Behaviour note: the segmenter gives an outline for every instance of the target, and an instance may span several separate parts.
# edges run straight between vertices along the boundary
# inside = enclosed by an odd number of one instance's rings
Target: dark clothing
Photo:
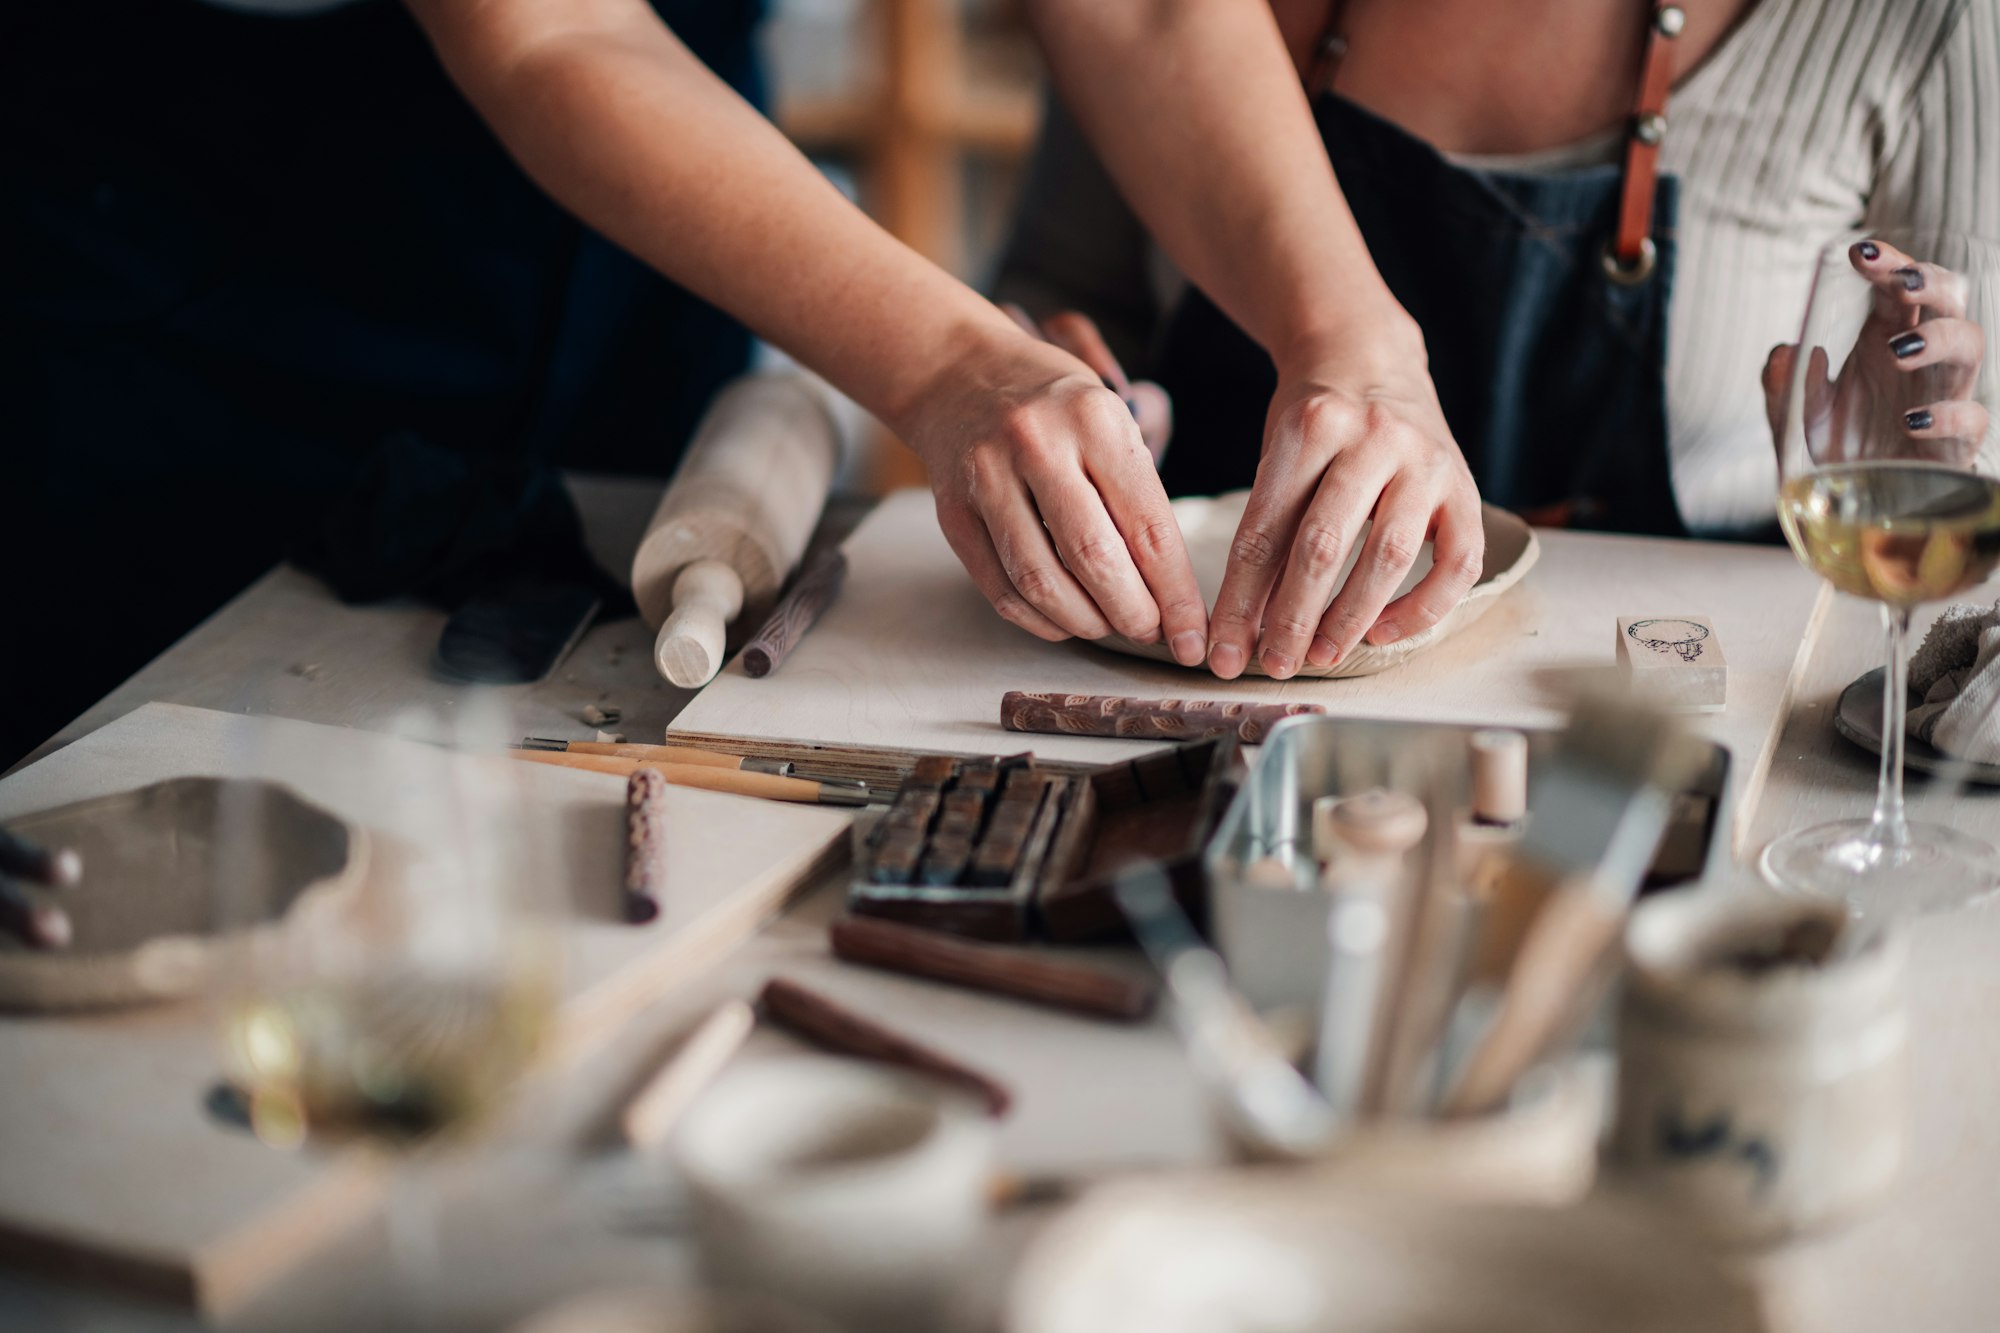
[[[184,0],[67,0],[14,8],[0,23],[0,407],[4,412],[8,615],[53,655],[17,640],[1,662],[0,762],[44,738],[282,555],[294,554],[353,600],[414,593],[448,604],[497,577],[525,570],[594,579],[555,466],[665,475],[716,387],[746,367],[751,339],[741,327],[582,227],[522,174],[446,77],[416,24],[399,5],[374,0],[302,18],[242,14]],[[755,102],[763,94],[752,41],[760,0],[662,0],[661,15],[702,59]],[[29,673],[23,655],[60,657],[61,674]]]
[[[1332,162],[1374,261],[1394,295],[1422,328],[1442,409],[1486,501],[1515,510],[1552,512],[1579,526],[1637,533],[1684,535],[1669,474],[1664,383],[1668,302],[1673,273],[1677,182],[1661,178],[1653,214],[1658,264],[1646,282],[1623,287],[1605,275],[1599,256],[1615,225],[1620,175],[1615,164],[1542,175],[1482,171],[1455,165],[1423,141],[1337,95],[1317,98],[1317,119]],[[1170,494],[1207,494],[1251,485],[1276,378],[1269,357],[1198,291],[1189,292],[1165,332],[1156,376],[1173,396],[1176,426],[1162,472]]]

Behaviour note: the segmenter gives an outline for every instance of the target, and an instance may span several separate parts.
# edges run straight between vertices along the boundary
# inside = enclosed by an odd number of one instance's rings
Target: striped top
[[[1854,229],[1945,228],[2000,241],[2000,0],[1758,0],[1724,41],[1673,92],[1660,167],[1680,180],[1679,250],[1669,326],[1668,409],[1673,482],[1683,519],[1697,534],[1726,535],[1770,525],[1777,476],[1759,376],[1771,347],[1796,339],[1817,254],[1830,241]],[[1115,350],[1140,366],[1160,315],[1171,307],[1180,287],[1067,119],[1052,109],[996,284],[999,295],[1040,313],[1071,306],[1099,318]],[[1621,142],[1615,130],[1564,148],[1512,158],[1458,159],[1479,167],[1545,171],[1615,158]]]

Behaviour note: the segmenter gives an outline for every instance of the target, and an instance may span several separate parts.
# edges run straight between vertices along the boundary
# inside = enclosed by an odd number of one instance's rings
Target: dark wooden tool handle
[[[1174,699],[1142,699],[1119,696],[1073,695],[1008,691],[1001,701],[1001,724],[1009,730],[1047,734],[1108,736],[1151,739],[1196,740],[1233,731],[1244,744],[1260,743],[1271,726],[1284,717],[1325,711],[1320,705],[1305,703],[1264,704]]]
[[[1130,1021],[1144,1018],[1155,1004],[1156,988],[1148,981],[1124,978],[1081,965],[972,943],[933,931],[877,920],[846,918],[834,922],[828,934],[834,955],[845,961],[943,981],[1086,1014]]]
[[[628,840],[624,894],[625,918],[638,925],[658,917],[665,889],[666,841],[666,795],[669,784],[664,773],[652,768],[637,768],[628,776],[627,797]]]
[[[830,1050],[917,1071],[971,1091],[985,1102],[990,1115],[1004,1115],[1013,1100],[1010,1091],[998,1081],[922,1044],[879,1025],[791,981],[773,977],[760,994],[759,1009],[768,1020]]]
[[[743,652],[744,670],[754,678],[761,678],[776,670],[839,592],[847,570],[845,553],[833,548],[813,558]]]

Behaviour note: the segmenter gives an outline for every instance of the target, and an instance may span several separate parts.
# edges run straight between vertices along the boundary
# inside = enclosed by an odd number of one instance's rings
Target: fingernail
[[[1927,430],[1932,427],[1934,420],[1932,412],[1927,409],[1914,409],[1905,414],[1905,419],[1908,429],[1915,431]]]
[[[1172,653],[1177,663],[1184,666],[1193,666],[1199,664],[1204,656],[1205,646],[1203,635],[1191,630],[1187,630],[1175,635],[1171,642]]]
[[[1859,251],[1863,258],[1870,261],[1877,259],[1880,255],[1879,245],[1871,241],[1862,241],[1858,247]]]
[[[1388,621],[1381,621],[1367,635],[1370,642],[1379,645],[1392,643],[1402,637],[1402,630],[1396,623]]]
[[[1920,270],[1914,267],[1905,267],[1894,271],[1901,278],[1906,291],[1913,292],[1921,290],[1924,285],[1924,277]]]
[[[1212,646],[1209,655],[1209,665],[1215,674],[1224,678],[1232,678],[1239,674],[1243,668],[1245,660],[1243,650],[1234,643],[1220,642]]]
[[[1289,655],[1266,650],[1262,655],[1261,660],[1266,673],[1274,678],[1281,679],[1288,678],[1295,673],[1296,663]]]
[[[1140,409],[1137,399],[1133,397],[1127,396],[1123,400],[1134,420],[1137,421],[1140,416]]]
[[[1923,351],[1927,344],[1921,334],[1912,331],[1898,335],[1890,340],[1889,348],[1898,359],[1906,359]]]
[[[1308,661],[1317,666],[1330,666],[1338,655],[1337,646],[1329,639],[1322,635],[1315,635],[1309,647],[1307,657]]]

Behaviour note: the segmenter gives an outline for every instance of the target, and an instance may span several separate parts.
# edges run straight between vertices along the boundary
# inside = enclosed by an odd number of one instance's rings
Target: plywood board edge
[[[1831,584],[1821,583],[1815,601],[1758,750],[1737,794],[1732,826],[1731,853],[1740,862],[1745,859],[1759,801],[1796,699],[1799,684],[1808,670],[1823,625],[1836,594]]]
[[[668,957],[651,959],[646,967],[634,968],[613,983],[595,988],[586,1001],[565,1005],[543,1057],[544,1067],[579,1057],[594,1049],[642,1009],[686,981],[707,972],[724,953],[738,945],[812,889],[845,868],[852,859],[850,828],[844,826],[821,849],[773,872],[767,886],[755,895],[743,894],[726,908],[712,911],[682,931]]]

